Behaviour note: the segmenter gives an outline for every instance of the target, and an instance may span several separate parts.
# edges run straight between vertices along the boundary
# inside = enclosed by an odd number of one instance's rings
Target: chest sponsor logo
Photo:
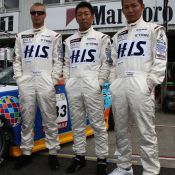
[[[87,42],[86,45],[89,46],[98,46],[98,43],[91,42]]]
[[[138,56],[143,57],[147,56],[145,55],[146,51],[146,47],[147,43],[146,41],[133,41],[131,42],[123,42],[118,45],[118,60],[119,58],[130,57],[136,57]]]
[[[150,35],[146,33],[136,33],[135,36],[137,38],[149,38]]]
[[[148,29],[144,28],[138,28],[140,29],[136,29],[134,33],[135,38],[139,38],[139,39],[143,38],[148,39],[150,36],[150,31],[149,33]]]
[[[80,42],[75,42],[70,44],[71,49],[75,48],[79,48],[80,46]]]
[[[23,38],[23,43],[32,43],[34,40],[34,38]]]
[[[50,47],[41,45],[26,45],[24,49],[24,58],[31,58],[35,57],[48,58],[49,52]]]
[[[82,41],[81,40],[81,38],[75,38],[77,39],[72,39],[70,42],[70,44],[78,42]]]
[[[82,50],[73,50],[72,52],[72,56],[70,57],[71,61],[72,64],[79,63],[85,63],[90,62],[88,63],[96,62],[95,58],[96,54],[97,51],[94,49],[86,49]]]
[[[122,31],[122,32],[117,35],[120,36],[128,34],[128,30],[124,30],[126,31]]]
[[[140,28],[136,29],[136,31],[147,31],[147,29],[145,28]]]
[[[75,39],[74,39],[70,41],[70,45],[71,49],[75,48],[79,48],[80,46],[81,38],[77,38]]]
[[[51,38],[51,36],[49,35],[41,35],[42,38]]]
[[[27,38],[34,38],[34,34],[28,34],[26,35],[21,35],[21,37],[22,39]]]
[[[52,42],[52,40],[48,39],[41,39],[41,42],[44,43],[51,44]]]
[[[96,38],[87,38],[87,40],[92,40],[90,41],[95,40],[96,40]]]
[[[126,40],[128,35],[128,30],[126,30],[118,34],[118,38],[117,36],[118,41]]]

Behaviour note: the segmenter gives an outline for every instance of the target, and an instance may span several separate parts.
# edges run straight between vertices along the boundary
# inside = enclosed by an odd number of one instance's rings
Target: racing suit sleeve
[[[69,52],[69,48],[67,42],[66,41],[64,42],[65,50],[64,62],[63,67],[63,76],[65,83],[66,83],[70,76],[70,63]]]
[[[59,33],[58,35],[56,35],[53,48],[53,61],[52,74],[51,74],[54,85],[55,84],[59,81],[62,75],[63,58],[63,50],[62,41],[62,37]]]
[[[167,39],[166,35],[162,26],[158,26],[155,30],[155,37],[153,43],[154,50],[153,51],[153,63],[149,73],[147,77],[147,83],[150,90],[151,91],[157,85],[163,82],[164,76],[165,78],[165,73],[167,61]]]
[[[22,48],[21,50],[20,36],[18,35],[16,36],[15,45],[15,55],[13,63],[14,77],[15,81],[16,80],[20,77],[22,76],[22,61],[21,56],[22,58],[22,50],[21,52]]]
[[[109,36],[105,35],[100,39],[102,39],[101,44],[100,54],[101,66],[99,72],[98,78],[100,86],[102,86],[105,81],[108,80],[110,72],[110,68],[112,65],[113,64],[111,56],[111,44]]]
[[[109,82],[111,85],[113,81],[117,78],[116,71],[116,61],[117,57],[116,46],[116,41],[114,36],[112,39],[111,53],[111,57],[113,62],[113,64],[110,69]]]

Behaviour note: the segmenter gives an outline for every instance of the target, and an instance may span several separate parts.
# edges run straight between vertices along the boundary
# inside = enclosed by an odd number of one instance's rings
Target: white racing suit
[[[63,69],[63,75],[65,79],[66,85],[66,89],[68,96],[68,100],[70,108],[71,123],[74,135],[74,143],[73,148],[74,152],[78,155],[84,155],[86,151],[85,149],[86,143],[85,129],[86,127],[86,116],[88,116],[92,127],[94,131],[95,141],[96,146],[95,147],[96,154],[98,158],[105,158],[108,154],[108,138],[104,118],[104,108],[103,97],[100,85],[101,87],[106,79],[107,81],[109,74],[109,69],[111,62],[111,45],[110,40],[108,36],[100,32],[95,31],[92,27],[83,33],[79,32],[79,31],[70,37],[65,41],[65,57]]]
[[[157,136],[155,130],[155,114],[154,87],[162,82],[164,78],[167,59],[167,39],[163,27],[152,23],[147,23],[141,18],[136,22],[128,25],[117,33],[113,38],[112,51],[112,55],[114,66],[111,70],[110,78],[112,83],[111,82],[112,107],[114,115],[117,144],[117,148],[116,152],[119,162],[118,166],[122,168],[127,168],[131,166],[131,159],[132,151],[129,137],[128,124],[130,118],[128,112],[133,118],[138,128],[140,137],[139,137],[141,161],[143,166],[143,175],[154,175],[159,174],[160,166],[158,154]]]
[[[14,72],[14,77],[16,81],[19,88],[20,100],[21,113],[22,117],[21,140],[21,148],[24,155],[30,155],[33,147],[33,129],[34,125],[36,108],[38,103],[42,116],[42,121],[44,126],[46,139],[46,146],[49,150],[49,154],[56,154],[60,148],[59,144],[59,140],[57,140],[58,132],[58,126],[56,122],[57,115],[56,114],[56,94],[54,86],[58,82],[59,78],[62,73],[62,39],[61,35],[55,32],[50,30],[44,26],[39,29],[34,29],[28,30],[18,34],[16,38],[15,48],[15,52],[16,56],[13,64]]]

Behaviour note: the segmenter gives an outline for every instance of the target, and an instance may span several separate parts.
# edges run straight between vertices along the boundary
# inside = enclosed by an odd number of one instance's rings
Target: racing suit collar
[[[143,21],[143,17],[141,16],[136,22],[132,23],[128,24],[130,23],[127,23],[127,28],[129,28],[129,29],[135,26],[141,22]]]
[[[36,34],[40,33],[41,32],[46,29],[46,26],[45,25],[40,28],[35,29],[37,28],[33,28],[33,32]]]
[[[92,25],[88,30],[81,32],[78,30],[78,34],[81,36],[85,36],[87,34],[92,30],[93,30],[93,29]]]

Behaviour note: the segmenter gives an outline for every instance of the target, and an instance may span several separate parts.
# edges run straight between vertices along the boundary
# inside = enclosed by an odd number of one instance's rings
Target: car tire
[[[114,129],[115,123],[114,122],[112,109],[111,107],[109,114],[108,125],[108,131],[113,131]]]
[[[9,130],[5,124],[4,120],[0,118],[0,163],[2,163],[5,158],[8,157],[9,153],[9,151],[11,136]]]

